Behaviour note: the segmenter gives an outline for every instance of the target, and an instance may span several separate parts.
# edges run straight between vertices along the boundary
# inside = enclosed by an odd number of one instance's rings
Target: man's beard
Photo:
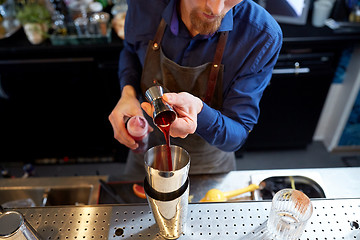
[[[194,29],[198,31],[200,35],[206,35],[214,33],[218,30],[221,24],[222,18],[223,20],[224,15],[218,16],[214,20],[210,22],[206,21],[203,21],[198,15],[195,9],[194,11],[191,11],[190,16],[191,24],[193,25]]]

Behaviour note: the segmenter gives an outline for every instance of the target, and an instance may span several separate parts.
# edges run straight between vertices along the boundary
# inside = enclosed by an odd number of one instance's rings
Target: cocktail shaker
[[[173,171],[163,171],[154,167],[154,162],[159,159],[167,157],[166,145],[159,145],[148,150],[144,157],[145,163],[145,167],[147,175],[144,181],[144,188],[147,198],[149,204],[156,222],[159,228],[160,235],[166,239],[178,239],[185,231],[188,208],[189,186],[188,172],[190,165],[190,155],[181,147],[172,145],[171,147]]]

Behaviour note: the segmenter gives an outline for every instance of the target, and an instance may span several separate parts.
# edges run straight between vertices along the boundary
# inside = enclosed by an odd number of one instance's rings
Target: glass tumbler
[[[273,239],[279,239],[288,240],[299,239],[304,231],[307,222],[311,216],[313,211],[313,207],[311,202],[309,198],[302,192],[294,189],[282,189],[276,193],[272,200],[272,203],[269,217],[267,223],[267,231],[272,235]]]
[[[25,218],[20,212],[11,210],[0,213],[0,239],[15,240],[40,240],[42,239],[34,228],[27,222]]]

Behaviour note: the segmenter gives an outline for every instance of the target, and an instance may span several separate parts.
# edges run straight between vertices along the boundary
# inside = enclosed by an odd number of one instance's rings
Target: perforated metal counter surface
[[[25,217],[44,239],[75,239],[79,240],[86,239],[163,239],[158,233],[158,228],[148,205],[143,203],[142,205],[103,205],[85,206],[21,208],[17,210],[23,213]],[[270,210],[271,202],[267,201],[251,201],[247,202],[189,204],[189,208],[186,231],[179,239],[247,239],[247,236],[258,234],[266,221]],[[360,199],[325,199],[313,200],[314,212],[306,227],[301,239],[321,240],[338,239],[360,239]]]

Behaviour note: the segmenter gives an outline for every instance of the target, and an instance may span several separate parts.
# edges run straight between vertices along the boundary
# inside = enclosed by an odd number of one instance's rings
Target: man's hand
[[[118,140],[118,141],[131,149],[135,149],[139,146],[132,137],[128,133],[125,126],[125,123],[127,119],[133,116],[143,116],[143,113],[141,109],[140,104],[136,96],[136,92],[132,86],[125,86],[122,92],[121,97],[117,104],[109,116],[109,120],[112,126],[114,133],[114,138]],[[152,129],[150,126],[150,132]]]
[[[203,106],[203,102],[198,98],[190,94],[185,92],[179,93],[165,93],[163,96],[163,100],[170,104],[177,113],[177,118],[172,124],[170,128],[170,135],[173,137],[178,137],[185,138],[189,134],[194,133],[197,127],[197,115],[201,111]],[[153,116],[153,110],[154,110],[152,105],[144,102],[140,105],[149,116]]]

